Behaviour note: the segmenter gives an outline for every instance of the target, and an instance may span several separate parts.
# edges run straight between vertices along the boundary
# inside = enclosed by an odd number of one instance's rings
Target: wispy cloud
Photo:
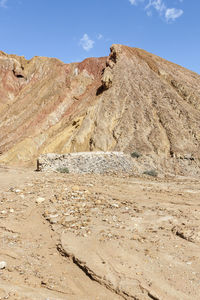
[[[144,2],[146,0],[130,0],[128,1],[132,4],[130,5],[136,5],[141,2]]]
[[[167,21],[173,21],[178,18],[183,14],[183,10],[174,8],[170,8],[172,9],[167,9],[165,13],[165,17]]]
[[[169,23],[170,22],[174,21],[181,16],[185,12],[181,9],[173,8],[168,7],[166,3],[162,0],[130,0],[128,1],[132,4],[130,5],[138,5],[138,4],[143,2],[145,4],[144,9],[149,17],[153,15],[153,10],[155,10],[160,16],[164,18],[165,21]],[[183,2],[183,0],[179,0],[179,2]]]
[[[129,1],[132,5],[136,5],[137,4],[137,0],[129,0]]]
[[[7,8],[7,5],[6,5],[8,1],[9,0],[0,0],[0,7],[3,8]]]
[[[87,51],[91,50],[94,46],[95,42],[91,39],[90,38],[86,32],[80,40],[80,44],[85,51]]]
[[[162,0],[150,0],[148,4],[146,5],[145,10],[149,11],[152,8],[154,8],[161,16],[166,9],[166,6]]]

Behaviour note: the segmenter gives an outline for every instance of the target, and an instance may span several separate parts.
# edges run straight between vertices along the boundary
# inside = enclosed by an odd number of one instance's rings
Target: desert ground
[[[15,168],[0,166],[0,198],[1,204],[0,219],[0,299],[21,300],[101,299],[180,300],[200,299],[200,201],[200,185],[198,179],[179,176],[161,179],[148,176],[137,177],[125,175],[77,175],[48,172],[44,173],[25,168]]]

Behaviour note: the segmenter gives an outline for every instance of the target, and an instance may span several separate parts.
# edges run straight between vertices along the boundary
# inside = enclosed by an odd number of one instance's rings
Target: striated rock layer
[[[62,153],[89,151],[122,151],[126,153],[137,151],[145,157],[164,168],[172,167],[173,171],[182,172],[186,165],[192,165],[193,169],[198,169],[200,148],[200,76],[195,73],[147,52],[143,50],[120,45],[112,45],[109,58],[89,58],[80,63],[65,64],[58,60],[53,58],[35,57],[28,61],[24,58],[0,52],[0,115],[1,119],[0,130],[0,163],[13,164],[35,164],[36,158],[41,154],[51,152]]]

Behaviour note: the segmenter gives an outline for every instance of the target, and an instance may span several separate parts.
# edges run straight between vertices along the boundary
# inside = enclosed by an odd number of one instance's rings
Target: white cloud
[[[7,8],[7,4],[6,6],[8,0],[0,0],[0,7],[5,8]]]
[[[130,0],[128,1],[132,4],[130,5],[136,5],[140,2],[144,2],[146,0]]]
[[[95,42],[89,38],[88,34],[85,33],[81,39],[80,40],[80,44],[85,51],[87,51],[91,50],[94,46],[94,44]]]
[[[163,18],[168,22],[174,21],[178,18],[184,13],[182,9],[173,8],[169,8],[165,3],[164,0],[129,0],[129,1],[132,5],[136,5],[143,2],[146,2],[144,9],[149,17],[153,15],[153,10],[154,10]],[[183,2],[183,0],[179,0],[179,2]]]
[[[136,5],[137,4],[137,0],[130,0],[128,1],[132,4],[130,5]]]
[[[167,21],[173,21],[178,18],[183,14],[183,10],[181,9],[172,8],[168,8],[167,10],[166,8],[165,17]]]
[[[151,9],[153,7],[161,16],[162,14],[166,9],[166,6],[162,0],[150,0],[148,4],[145,8],[147,11]]]

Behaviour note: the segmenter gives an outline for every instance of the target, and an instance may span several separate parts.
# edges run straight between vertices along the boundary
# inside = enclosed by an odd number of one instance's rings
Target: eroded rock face
[[[54,152],[61,153],[88,151],[122,151],[126,153],[130,153],[137,150],[143,155],[151,156],[156,161],[175,159],[181,159],[190,156],[195,160],[199,158],[200,142],[199,126],[200,122],[199,106],[200,102],[200,76],[197,74],[140,49],[132,48],[120,45],[112,45],[109,58],[93,58],[87,59],[81,63],[65,64],[54,58],[35,57],[28,62],[22,57],[0,53],[0,115],[1,119],[0,130],[0,163],[15,164],[34,164],[36,159],[40,154]]]

